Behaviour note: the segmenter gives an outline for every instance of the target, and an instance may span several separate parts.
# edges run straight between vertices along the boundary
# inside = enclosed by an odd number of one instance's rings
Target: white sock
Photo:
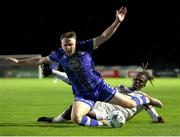
[[[67,120],[62,117],[62,115],[60,115],[55,118],[53,118],[52,122],[55,123],[67,121]]]

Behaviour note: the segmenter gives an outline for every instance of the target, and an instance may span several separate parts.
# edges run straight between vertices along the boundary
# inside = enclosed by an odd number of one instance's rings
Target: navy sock
[[[81,121],[80,125],[87,126],[99,126],[103,125],[102,122],[91,118],[87,116],[83,116]]]

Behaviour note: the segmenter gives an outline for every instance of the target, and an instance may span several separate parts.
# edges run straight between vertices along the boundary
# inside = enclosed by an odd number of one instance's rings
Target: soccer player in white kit
[[[125,108],[120,106],[114,105],[108,103],[102,102],[97,101],[95,104],[95,105],[92,110],[89,114],[90,115],[94,117],[99,120],[105,120],[108,114],[112,112],[113,111],[118,110],[116,111],[121,111],[124,116],[126,120],[127,121],[134,117],[137,114],[144,110],[146,110],[147,111],[149,115],[152,120],[152,122],[159,123],[164,123],[164,121],[162,117],[160,116],[159,115],[156,111],[154,107],[150,105],[144,105],[132,108],[128,109],[130,108]],[[128,93],[128,96],[131,97],[131,95],[141,95],[142,92],[136,91],[136,93]]]
[[[97,101],[92,109],[88,114],[88,116],[96,119],[100,121],[101,120],[105,120],[108,114],[115,110],[121,111],[124,116],[126,120],[126,121],[130,119],[140,112],[144,110],[146,110],[154,123],[164,123],[164,121],[162,117],[156,112],[155,108],[151,105],[142,105],[137,107],[131,108],[125,108],[117,105],[113,105],[108,103]],[[154,78],[146,71],[146,67],[143,72],[138,72],[136,76],[133,80],[133,83],[131,87],[127,87],[122,85],[117,86],[116,89],[120,92],[122,93],[129,98],[131,98],[135,96],[140,98],[143,95],[149,96],[140,90],[144,87],[146,86],[147,81],[150,81]],[[71,106],[62,113],[56,117],[42,117],[38,118],[38,121],[43,122],[54,122],[52,123],[63,122],[69,120],[70,120],[70,118],[72,106]],[[50,72],[58,77],[58,78],[63,80],[64,81],[69,84],[68,79],[65,73],[61,72],[59,72],[56,70],[52,70],[52,72]],[[103,122],[104,125],[106,125],[106,122]]]

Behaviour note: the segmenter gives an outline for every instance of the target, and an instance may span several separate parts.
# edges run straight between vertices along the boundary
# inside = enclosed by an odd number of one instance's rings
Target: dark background
[[[76,0],[67,0],[65,1],[61,0],[55,1],[56,0],[46,1],[6,1],[6,3],[1,2],[0,7],[1,11],[0,28],[1,41],[0,46],[0,55],[11,54],[41,54],[44,56],[48,55],[53,50],[59,46],[59,36],[64,32],[73,30],[76,31],[79,40],[89,39],[101,34],[115,19],[115,11],[122,6],[126,6],[128,9],[128,13],[124,21],[113,36],[107,42],[100,46],[100,48],[95,51],[95,61],[96,65],[141,65],[142,62],[148,61],[151,66],[156,67],[165,67],[180,68],[180,57],[179,53],[180,37],[180,8],[177,0],[166,1],[162,0],[93,0],[86,0],[82,1]]]

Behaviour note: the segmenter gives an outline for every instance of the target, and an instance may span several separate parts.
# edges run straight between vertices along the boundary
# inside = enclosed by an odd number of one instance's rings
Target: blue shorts
[[[93,92],[84,94],[75,95],[75,101],[81,101],[87,104],[92,108],[94,105],[96,101],[108,102],[108,101],[112,99],[116,92],[117,92],[115,88],[109,85],[103,81],[101,82],[103,83],[101,83],[95,88]]]
[[[103,82],[102,86],[99,92],[99,96],[98,101],[107,102],[112,99],[114,95],[115,95],[117,91],[116,88],[115,88],[104,82]]]
[[[91,100],[84,99],[83,97],[75,97],[75,101],[80,101],[85,103],[91,107],[91,109],[92,109],[95,103],[95,101]]]

